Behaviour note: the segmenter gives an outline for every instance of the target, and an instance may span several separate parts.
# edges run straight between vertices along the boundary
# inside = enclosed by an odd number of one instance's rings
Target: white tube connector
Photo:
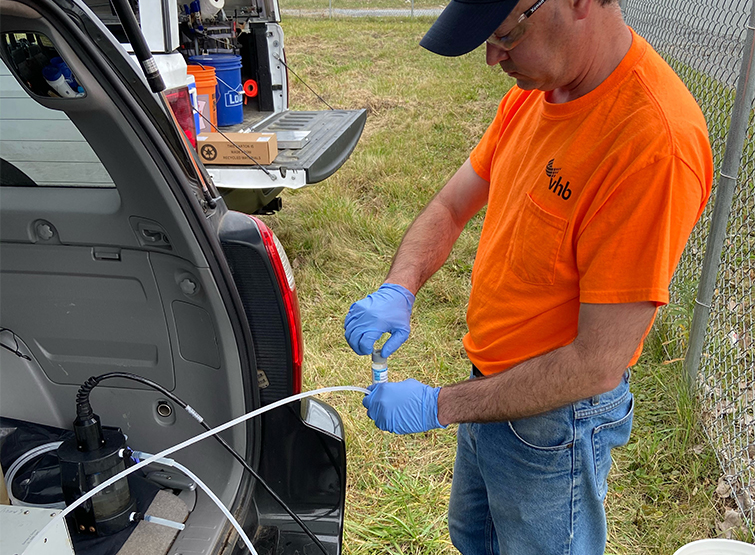
[[[132,512],[129,516],[129,521],[133,522],[137,520],[142,520],[159,525],[168,527],[179,530],[184,530],[186,526],[182,523],[150,515],[140,515],[136,512]]]
[[[178,522],[150,515],[144,515],[143,519],[144,521],[176,529],[180,531],[185,530],[185,524]]]

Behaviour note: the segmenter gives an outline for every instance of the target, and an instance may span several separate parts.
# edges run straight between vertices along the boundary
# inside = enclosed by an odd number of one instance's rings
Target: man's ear
[[[569,0],[570,7],[574,18],[577,20],[586,19],[589,15],[591,10],[596,8],[598,6],[595,6],[596,0]]]

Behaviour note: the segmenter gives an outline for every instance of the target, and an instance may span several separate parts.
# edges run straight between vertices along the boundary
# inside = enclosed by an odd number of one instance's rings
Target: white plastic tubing
[[[369,389],[355,386],[333,386],[302,393],[288,397],[256,410],[252,411],[178,444],[164,450],[128,468],[99,485],[85,494],[63,510],[46,525],[32,540],[27,546],[23,553],[27,553],[31,547],[41,540],[56,523],[64,518],[79,506],[101,491],[117,481],[142,468],[202,440],[269,411],[294,401],[320,394],[339,391],[354,391],[369,394]],[[253,555],[257,555],[249,543],[248,545]]]
[[[156,461],[157,463],[173,467],[181,471],[194,481],[210,498],[217,506],[237,531],[240,537],[247,547],[252,555],[256,555],[257,553],[247,535],[236,519],[207,485],[189,469],[172,459],[166,458],[161,458]],[[149,458],[153,455],[140,452],[133,452],[139,458]]]
[[[29,451],[21,456],[11,465],[5,478],[7,492],[12,505],[43,508],[60,509],[65,509],[65,502],[41,504],[34,504],[21,501],[14,496],[12,487],[13,481],[18,471],[29,462],[33,459],[55,450],[64,442],[56,441],[41,445]]]

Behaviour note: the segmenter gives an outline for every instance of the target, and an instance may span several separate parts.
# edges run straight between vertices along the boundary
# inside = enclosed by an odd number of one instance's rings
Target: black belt
[[[472,373],[475,377],[479,378],[484,377],[484,375],[473,363],[472,368]]]

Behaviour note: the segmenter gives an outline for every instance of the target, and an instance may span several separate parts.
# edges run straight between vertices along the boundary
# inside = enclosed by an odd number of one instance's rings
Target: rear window
[[[48,108],[39,103],[33,96],[64,99],[75,102],[87,102],[85,92],[78,85],[50,40],[40,33],[4,33],[2,37],[2,46],[16,73],[32,93],[22,86],[4,61],[0,61],[0,186],[99,187],[115,187],[113,181],[95,153],[65,112]]]

